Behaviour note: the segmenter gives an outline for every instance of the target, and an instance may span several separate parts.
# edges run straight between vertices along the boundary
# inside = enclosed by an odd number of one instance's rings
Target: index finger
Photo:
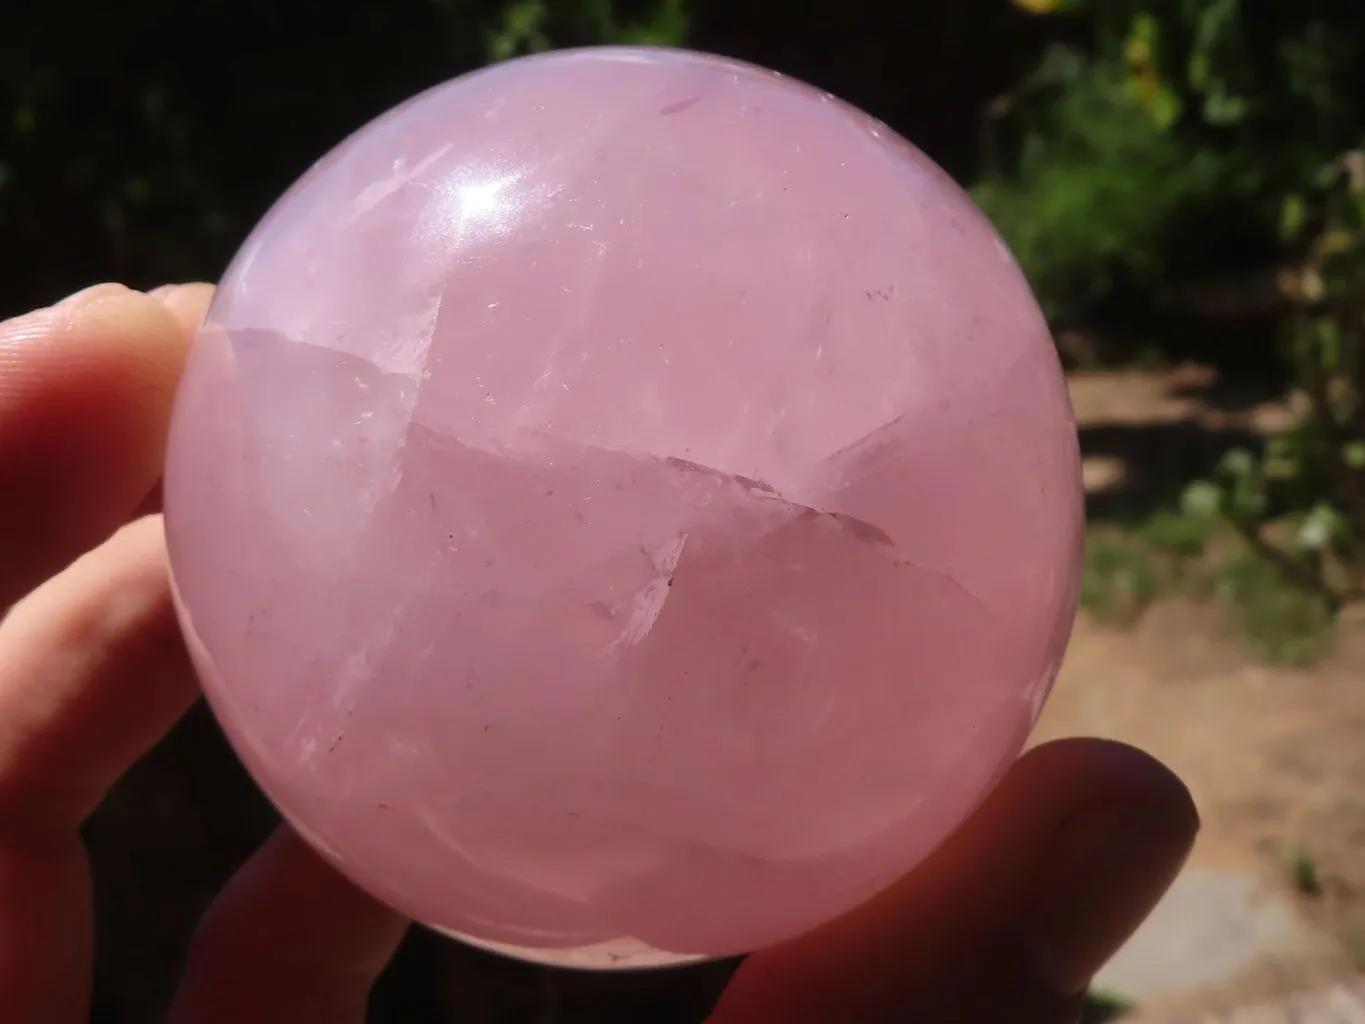
[[[212,289],[204,285],[186,286],[154,297],[110,283],[82,291],[55,306],[0,323],[0,610],[109,536],[131,516],[159,478],[174,391],[183,367],[190,329],[202,316]]]

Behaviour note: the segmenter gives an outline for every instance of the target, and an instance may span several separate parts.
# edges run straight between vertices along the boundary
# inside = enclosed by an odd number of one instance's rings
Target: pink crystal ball
[[[914,867],[959,824],[1019,753],[1056,674],[1074,614],[1083,523],[1077,435],[1055,349],[1024,277],[990,224],[940,168],[879,122],[800,82],[731,60],[672,50],[600,48],[518,59],[446,83],[381,116],[324,157],[268,212],[228,269],[189,359],[174,420],[165,483],[166,522],[178,602],[208,699],[243,762],[294,828],[354,882],[417,921],[487,948],[540,962],[597,967],[655,965],[733,954],[785,940],[853,908]]]

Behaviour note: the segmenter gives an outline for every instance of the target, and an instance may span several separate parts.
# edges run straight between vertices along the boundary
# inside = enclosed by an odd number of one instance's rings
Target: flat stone
[[[1131,1024],[1365,1024],[1365,981],[1357,980],[1294,994],[1282,1000],[1232,1008],[1218,1013],[1176,1018],[1144,1017],[1132,1020]]]
[[[1321,958],[1332,946],[1331,939],[1304,919],[1289,898],[1277,893],[1255,876],[1192,868],[1183,873],[1159,906],[1125,948],[1109,963],[1096,980],[1096,988],[1123,994],[1141,1004],[1150,1001],[1178,998],[1223,987],[1266,962]]]

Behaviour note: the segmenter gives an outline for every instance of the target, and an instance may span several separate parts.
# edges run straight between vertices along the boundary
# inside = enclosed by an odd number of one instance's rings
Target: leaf
[[[1342,523],[1335,510],[1325,503],[1319,503],[1301,521],[1295,534],[1295,545],[1302,552],[1321,552],[1327,549],[1342,530]]]
[[[1302,195],[1295,193],[1286,196],[1282,202],[1279,229],[1281,240],[1288,241],[1298,236],[1307,219],[1308,209],[1306,201]]]
[[[1255,459],[1251,452],[1243,448],[1235,448],[1228,451],[1219,462],[1218,469],[1220,474],[1234,481],[1239,481],[1251,475],[1254,471],[1256,466]]]
[[[1074,12],[1080,8],[1080,0],[1013,0],[1014,5],[1027,13],[1035,15],[1049,15]]]
[[[1192,517],[1202,519],[1215,519],[1221,512],[1223,493],[1218,486],[1208,481],[1194,481],[1187,486],[1181,496],[1180,503],[1182,512]]]
[[[543,30],[550,13],[544,0],[518,0],[505,8],[502,24],[498,29],[489,34],[486,47],[490,61],[496,62],[510,59],[522,53],[542,51],[550,48],[551,42]]]
[[[1320,362],[1323,369],[1330,374],[1340,367],[1342,338],[1340,328],[1335,319],[1329,316],[1318,317],[1315,323],[1315,332]]]
[[[1225,511],[1234,520],[1245,523],[1257,522],[1264,515],[1267,505],[1264,476],[1254,455],[1247,450],[1238,448],[1228,451],[1218,464],[1218,474],[1225,481]]]
[[[1263,470],[1267,478],[1275,480],[1290,480],[1297,476],[1301,469],[1303,453],[1303,439],[1300,431],[1290,431],[1272,437],[1267,441]]]
[[[1219,126],[1231,125],[1241,121],[1246,115],[1248,107],[1244,99],[1224,93],[1218,92],[1206,96],[1203,108],[1205,119],[1211,124]]]

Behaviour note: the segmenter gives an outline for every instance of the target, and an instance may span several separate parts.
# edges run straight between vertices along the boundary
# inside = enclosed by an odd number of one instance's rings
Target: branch
[[[1339,593],[1314,570],[1264,538],[1257,526],[1236,518],[1231,518],[1234,528],[1255,554],[1273,566],[1291,584],[1318,595],[1325,601],[1331,614],[1339,612],[1344,602],[1361,596],[1355,593]]]

